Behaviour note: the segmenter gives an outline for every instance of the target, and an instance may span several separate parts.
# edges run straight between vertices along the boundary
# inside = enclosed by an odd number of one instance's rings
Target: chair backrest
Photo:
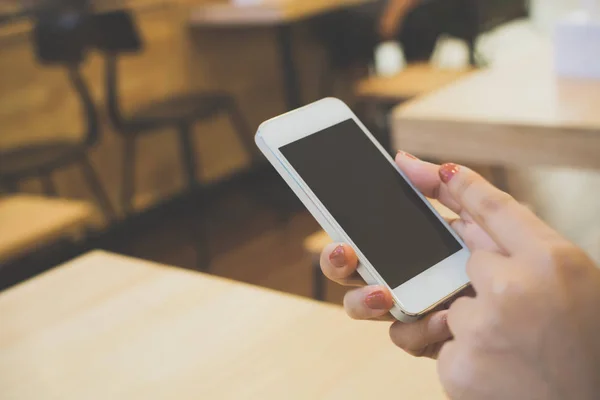
[[[35,53],[39,62],[44,65],[59,65],[67,69],[70,82],[77,94],[81,104],[87,127],[84,141],[88,146],[97,142],[99,138],[99,131],[98,120],[94,104],[89,90],[79,71],[79,67],[85,56],[88,27],[86,20],[87,16],[83,13],[71,12],[39,16],[34,25],[33,34],[33,42]]]
[[[111,122],[118,130],[122,130],[124,126],[124,119],[121,112],[118,85],[118,72],[117,67],[118,59],[118,55],[124,53],[134,53],[142,50],[143,46],[142,40],[135,23],[134,17],[130,12],[123,10],[117,10],[93,15],[91,24],[92,28],[90,44],[103,53],[105,60],[105,91],[108,111]]]

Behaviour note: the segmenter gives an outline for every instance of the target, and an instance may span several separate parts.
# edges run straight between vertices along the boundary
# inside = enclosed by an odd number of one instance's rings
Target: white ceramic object
[[[375,51],[375,73],[379,76],[392,76],[396,74],[404,68],[406,63],[403,50],[400,44],[394,41],[391,41],[380,44]]]
[[[469,51],[467,43],[463,40],[447,36],[443,36],[438,39],[431,58],[431,63],[438,68],[445,69],[461,69],[467,67],[469,64]]]

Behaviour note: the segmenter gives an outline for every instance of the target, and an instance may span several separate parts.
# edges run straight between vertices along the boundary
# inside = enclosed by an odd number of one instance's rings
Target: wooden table
[[[568,166],[595,169],[600,169],[600,81],[565,79],[555,77],[552,66],[552,50],[546,42],[517,54],[510,61],[493,68],[474,73],[436,92],[402,105],[395,109],[392,116],[393,140],[396,147],[420,156],[471,163],[521,166],[538,165]]]
[[[30,399],[341,399],[394,398],[440,400],[445,396],[438,382],[433,361],[412,358],[393,346],[387,335],[388,323],[351,321],[339,307],[189,271],[166,267],[148,262],[98,251],[92,252],[0,294],[0,398],[13,400]]]
[[[272,25],[292,22],[308,18],[338,9],[364,3],[371,0],[231,0],[220,3],[206,3],[192,8],[191,15],[192,24],[213,25],[217,26],[228,25],[240,25],[244,26],[255,25]]]
[[[88,227],[98,227],[101,223],[102,219],[96,208],[87,202],[62,199],[23,195],[15,195],[0,199],[0,263],[17,257],[44,245],[62,238],[76,239],[82,236]]]
[[[298,75],[295,66],[291,25],[295,22],[327,13],[336,10],[354,6],[374,0],[229,0],[228,2],[218,3],[206,3],[191,8],[189,21],[191,28],[214,28],[233,29],[242,27],[273,26],[277,31],[277,45],[281,68],[283,72],[283,84],[285,92],[287,110],[295,109],[303,105]]]

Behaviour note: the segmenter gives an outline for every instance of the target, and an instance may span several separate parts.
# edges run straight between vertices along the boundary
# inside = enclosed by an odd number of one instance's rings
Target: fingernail
[[[451,163],[446,163],[441,166],[439,170],[439,174],[440,178],[444,183],[448,183],[459,170],[459,166],[457,164]]]
[[[411,154],[401,150],[398,150],[398,154],[400,154],[408,158],[417,160],[418,158]]]
[[[338,245],[331,253],[329,256],[329,259],[332,265],[336,267],[344,267],[346,264],[346,259],[344,247],[343,245]]]
[[[385,293],[379,290],[374,292],[373,292],[366,296],[365,301],[366,306],[371,309],[376,310],[383,310],[389,308],[386,299]]]

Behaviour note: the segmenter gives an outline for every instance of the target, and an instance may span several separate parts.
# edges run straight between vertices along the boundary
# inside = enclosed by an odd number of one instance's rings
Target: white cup
[[[392,76],[396,74],[404,68],[406,63],[403,50],[400,44],[393,41],[380,44],[375,51],[375,73],[380,76]]]

